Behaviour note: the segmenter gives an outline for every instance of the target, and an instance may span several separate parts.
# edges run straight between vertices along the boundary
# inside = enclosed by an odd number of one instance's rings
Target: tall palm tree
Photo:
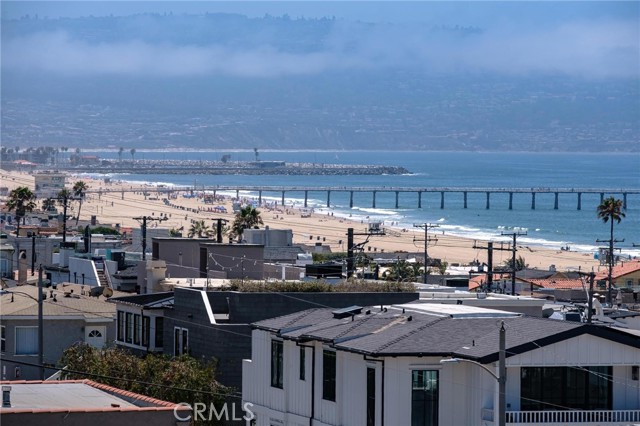
[[[236,214],[234,221],[232,225],[232,230],[233,234],[237,236],[239,241],[241,241],[244,230],[256,227],[263,224],[263,220],[260,214],[260,211],[250,205],[248,205],[241,208]]]
[[[78,181],[74,183],[72,190],[74,197],[78,200],[79,204],[78,213],[76,219],[76,226],[79,220],[82,204],[86,194],[86,191],[88,188],[87,184],[83,181]]]
[[[135,148],[131,148],[130,150],[130,154],[133,162],[134,159],[134,156],[136,152],[136,149]]]
[[[194,222],[188,232],[188,237],[192,238],[197,235],[199,239],[211,234],[211,229],[205,224],[204,220],[199,220]]]
[[[118,153],[120,163],[121,161],[122,163],[122,157],[124,150],[124,148],[122,147],[120,147]]]
[[[66,244],[67,216],[67,210],[69,207],[69,201],[72,197],[71,191],[65,188],[58,192],[57,197],[59,203],[63,208],[63,238],[62,242]]]
[[[32,212],[36,207],[36,195],[27,187],[18,187],[9,192],[9,197],[6,204],[8,211],[16,210],[15,216],[17,223],[16,235],[19,235],[20,227],[20,223],[26,214],[26,212]]]
[[[609,305],[612,301],[612,270],[614,263],[614,220],[619,224],[626,214],[622,212],[623,204],[621,200],[617,199],[612,196],[603,200],[597,208],[597,216],[605,223],[610,222],[610,234],[608,256],[607,260],[608,266],[608,279],[607,302]]]

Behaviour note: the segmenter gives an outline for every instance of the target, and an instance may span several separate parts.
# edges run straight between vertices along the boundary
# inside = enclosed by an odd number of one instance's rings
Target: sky
[[[74,38],[63,31],[33,34],[26,37],[14,37],[2,31],[2,68],[8,70],[35,70],[65,74],[125,74],[173,76],[220,74],[250,77],[267,77],[287,75],[307,75],[335,70],[380,67],[396,64],[404,64],[426,70],[445,72],[470,69],[514,75],[549,73],[582,78],[638,78],[640,74],[640,2],[590,1],[541,1],[535,2],[513,1],[383,2],[349,1],[338,2],[306,1],[273,2],[265,1],[242,2],[140,1],[1,1],[3,19],[18,19],[25,16],[53,19],[60,17],[127,15],[142,13],[196,14],[221,12],[238,13],[252,17],[289,15],[293,19],[300,17],[336,17],[340,22],[321,48],[315,52],[295,53],[281,51],[268,37],[258,44],[240,48],[214,44],[205,45],[157,44],[139,39],[96,44]],[[483,32],[472,37],[458,38],[423,31],[430,26],[457,26],[480,28]],[[377,26],[373,31],[365,32],[357,21],[395,24]]]

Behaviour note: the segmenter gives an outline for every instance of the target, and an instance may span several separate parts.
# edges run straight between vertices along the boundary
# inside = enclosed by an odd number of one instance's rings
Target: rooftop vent
[[[348,307],[332,311],[333,317],[337,319],[340,319],[359,314],[361,313],[363,308],[359,306],[354,305]]]

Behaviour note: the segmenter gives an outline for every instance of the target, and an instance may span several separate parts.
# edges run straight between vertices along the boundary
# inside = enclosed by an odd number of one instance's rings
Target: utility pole
[[[227,223],[229,221],[223,218],[215,218],[211,220],[217,221],[216,229],[217,237],[217,243],[223,243],[222,232],[223,223]]]
[[[625,239],[619,240],[611,238],[607,240],[603,240],[597,239],[596,242],[608,242],[609,244],[608,252],[607,256],[608,272],[608,285],[607,292],[606,301],[609,306],[612,306],[612,271],[613,267],[615,263],[614,250],[614,243],[620,242],[624,242]]]
[[[593,271],[589,273],[589,285],[588,304],[587,323],[591,324],[592,322],[593,299],[593,290],[595,277],[595,273]]]
[[[44,363],[43,359],[44,343],[44,333],[43,329],[44,325],[43,316],[43,269],[41,264],[38,270],[38,363],[40,371],[40,380],[44,381],[45,377]]]
[[[488,241],[486,247],[481,246],[477,245],[475,241],[473,247],[475,249],[485,249],[488,251],[487,258],[488,269],[487,272],[487,287],[490,291],[493,284],[493,250],[502,251],[511,251],[511,249],[502,247],[498,248],[494,248],[492,241]]]
[[[511,282],[511,295],[515,295],[515,291],[516,269],[516,250],[517,252],[516,244],[517,236],[522,236],[528,234],[525,232],[514,232],[512,233],[503,233],[500,235],[512,235],[513,240],[512,245],[512,249]]]
[[[163,217],[145,216],[139,217],[135,217],[132,219],[138,220],[142,220],[141,232],[142,236],[142,260],[145,261],[146,259],[146,245],[147,223],[148,220],[155,221],[163,221],[168,220],[166,215]]]
[[[428,230],[433,228],[437,228],[440,226],[436,224],[426,223],[420,224],[414,224],[413,227],[420,228],[424,229],[424,266],[423,283],[426,284],[427,282],[428,260],[428,242],[433,241],[437,242],[437,238],[429,239],[428,234]],[[421,241],[414,238],[414,242],[417,241]]]
[[[353,277],[354,265],[354,249],[361,249],[368,241],[371,236],[376,235],[385,235],[384,229],[383,229],[378,226],[374,226],[373,227],[371,223],[368,231],[363,233],[355,233],[353,228],[348,228],[347,233],[347,278]],[[358,244],[354,244],[354,235],[363,236],[368,236],[364,242]]]

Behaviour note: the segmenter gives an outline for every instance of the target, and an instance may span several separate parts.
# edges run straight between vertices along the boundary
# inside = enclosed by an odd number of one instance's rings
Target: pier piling
[[[420,191],[418,191],[418,208],[421,209],[422,207],[422,192]]]
[[[554,210],[558,210],[558,202],[559,196],[558,192],[553,193],[555,194],[554,203]]]
[[[307,208],[308,204],[308,190],[305,190],[304,193],[304,207]]]
[[[577,206],[577,210],[581,210],[581,203],[582,193],[579,192],[578,195]]]
[[[399,191],[396,191],[395,194],[395,208],[398,209],[399,207]]]
[[[353,208],[353,196],[354,192],[352,191],[350,191],[350,198],[349,207],[352,208]]]
[[[326,207],[329,208],[330,206],[330,200],[331,192],[329,189],[327,192],[327,202]]]
[[[513,192],[510,192],[509,195],[509,210],[512,210],[513,208]]]
[[[486,193],[486,209],[489,210],[490,208],[490,193],[488,190]]]
[[[531,207],[532,210],[535,210],[535,199],[536,193],[534,192],[532,192],[532,196]]]
[[[372,208],[376,208],[376,195],[377,191],[373,191],[373,195]]]
[[[464,191],[463,193],[464,205],[464,209],[467,209],[467,191]]]
[[[441,203],[440,208],[443,209],[444,209],[445,193],[444,191],[441,191]]]

